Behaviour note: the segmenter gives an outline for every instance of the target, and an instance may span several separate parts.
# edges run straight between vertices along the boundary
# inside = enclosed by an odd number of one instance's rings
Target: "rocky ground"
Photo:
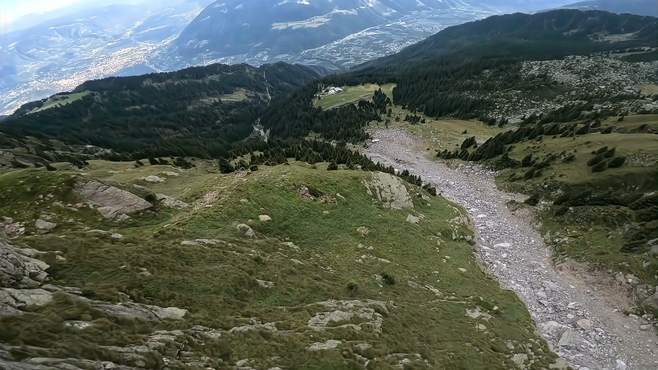
[[[640,112],[654,112],[658,107],[655,97],[643,90],[643,86],[654,86],[658,81],[657,69],[658,62],[645,62],[637,63],[627,62],[615,57],[602,55],[598,56],[571,56],[556,60],[526,61],[519,65],[519,76],[526,84],[535,81],[549,81],[552,87],[530,94],[524,89],[500,89],[488,91],[473,90],[470,96],[486,99],[492,103],[490,115],[497,118],[505,117],[514,123],[533,114],[540,115],[577,103],[595,102],[593,111],[612,111],[621,114],[630,114]],[[481,79],[498,78],[487,71],[482,74]]]
[[[402,169],[407,169],[435,185],[442,195],[466,208],[474,224],[478,237],[477,249],[482,262],[503,286],[512,290],[525,302],[536,324],[538,332],[548,341],[554,351],[576,369],[658,369],[658,338],[649,318],[623,314],[623,310],[628,303],[622,293],[617,294],[599,284],[590,284],[566,265],[554,266],[550,251],[533,225],[532,217],[526,213],[512,211],[508,206],[510,201],[517,200],[518,196],[498,190],[494,180],[494,174],[476,165],[462,165],[456,168],[428,159],[423,147],[404,131],[388,129],[371,132],[373,137],[381,141],[370,144],[366,152],[372,159]]]

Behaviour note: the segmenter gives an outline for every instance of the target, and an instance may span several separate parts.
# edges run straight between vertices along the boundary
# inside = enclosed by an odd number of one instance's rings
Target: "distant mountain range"
[[[519,11],[530,12],[563,6],[569,0],[542,0],[532,1],[510,0],[329,0],[299,1],[285,0],[274,2],[254,0],[171,0],[164,3],[152,1],[141,5],[116,5],[87,8],[46,20],[35,26],[0,36],[0,114],[9,114],[25,103],[63,91],[70,91],[86,80],[114,76],[128,76],[154,72],[172,71],[196,65],[246,63],[258,65],[280,61],[319,66],[330,71],[340,71],[399,51],[434,34],[447,27],[494,15]],[[617,11],[637,9],[651,11],[650,7],[636,7],[645,0],[612,2],[601,0],[571,5],[575,7],[592,7]]]
[[[0,114],[10,113],[26,102],[38,99],[63,91],[69,91],[85,81],[106,76],[148,72],[154,70],[147,66],[147,60],[156,50],[177,37],[181,31],[211,0],[174,0],[167,6],[149,4],[143,5],[120,4],[97,7],[88,7],[69,13],[61,13],[60,17],[49,19],[31,27],[10,33],[0,35],[0,108]]]

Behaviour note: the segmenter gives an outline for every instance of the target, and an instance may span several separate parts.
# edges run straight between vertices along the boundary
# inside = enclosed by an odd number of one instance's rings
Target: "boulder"
[[[53,293],[42,289],[19,289],[5,288],[0,290],[0,306],[8,306],[17,309],[21,309],[32,306],[43,306],[52,302],[53,298]]]
[[[38,231],[42,233],[47,233],[51,231],[58,226],[56,225],[58,224],[41,219],[37,219],[35,222],[35,226]]]
[[[592,321],[587,319],[581,319],[576,322],[578,327],[584,330],[588,330],[592,329],[593,325]]]
[[[401,179],[388,173],[379,172],[375,172],[369,182],[365,184],[369,193],[375,196],[386,208],[399,209],[410,209],[414,207],[411,197],[405,185]]]
[[[267,222],[272,221],[272,218],[268,215],[259,215],[258,218],[259,216],[259,221],[263,222]]]
[[[409,214],[406,219],[406,222],[413,224],[418,224],[420,222],[420,218],[413,215]]]
[[[328,340],[325,342],[316,342],[310,345],[307,349],[309,351],[316,351],[329,350],[337,348],[341,343],[341,341],[335,340]]]
[[[255,233],[252,228],[248,225],[244,224],[238,224],[237,227],[236,227],[239,232],[245,236],[251,238],[255,237]]]
[[[22,250],[13,246],[6,241],[0,239],[0,286],[11,288],[35,288],[41,285],[47,279],[48,275],[46,271],[50,266],[42,261],[29,256]]]
[[[143,180],[150,183],[162,183],[166,181],[166,180],[158,176],[152,175],[151,175],[143,178],[141,179]]]
[[[80,181],[75,185],[74,192],[81,198],[88,203],[96,207],[98,211],[104,218],[109,219],[120,220],[125,219],[127,215],[152,208],[152,204],[132,193],[94,180],[89,181]]]

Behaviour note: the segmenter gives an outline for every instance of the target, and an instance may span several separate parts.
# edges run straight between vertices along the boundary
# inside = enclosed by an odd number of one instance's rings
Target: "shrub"
[[[381,274],[382,279],[385,285],[394,285],[396,282],[394,276],[388,273],[384,272],[382,273]]]
[[[608,164],[608,167],[611,168],[617,168],[622,167],[626,160],[626,157],[622,156],[621,156],[613,158]]]
[[[616,148],[611,148],[613,149],[610,149],[604,153],[603,154],[605,158],[612,158],[615,154]]]
[[[235,170],[234,166],[226,159],[225,158],[221,158],[218,160],[218,164],[220,172],[225,174],[234,172]]]
[[[338,166],[336,162],[332,162],[328,165],[327,170],[331,171],[335,170],[338,170]]]
[[[566,214],[569,208],[566,206],[557,206],[559,207],[554,207],[553,214],[558,217]]]
[[[540,197],[539,194],[534,194],[524,201],[524,203],[532,206],[536,206],[539,202],[540,201]]]

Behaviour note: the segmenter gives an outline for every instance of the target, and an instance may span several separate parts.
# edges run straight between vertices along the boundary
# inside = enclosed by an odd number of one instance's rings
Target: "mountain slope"
[[[123,4],[89,7],[52,19],[48,19],[30,28],[2,35],[0,41],[0,114],[10,114],[24,103],[63,91],[67,91],[88,80],[124,73],[127,68],[146,65],[148,57],[168,40],[174,38],[207,4],[210,0],[171,0],[167,5]]]
[[[273,61],[282,61],[317,64],[337,69],[367,60],[361,54],[365,53],[371,58],[396,51],[412,42],[417,41],[446,26],[494,14],[497,10],[466,0],[434,0],[421,2],[409,0],[317,0],[312,2],[294,1],[265,2],[254,0],[216,1],[207,7],[181,34],[171,47],[156,57],[157,64],[166,68],[210,61],[258,64]],[[337,49],[341,56],[338,61],[334,58]],[[331,46],[338,41],[342,47]]]
[[[408,66],[440,57],[455,56],[462,58],[498,57],[540,58],[589,53],[599,51],[644,46],[658,46],[658,18],[629,15],[619,15],[598,11],[557,10],[530,15],[521,13],[490,17],[486,19],[448,28],[425,40],[409,47],[396,54],[367,63],[358,68]]]
[[[267,106],[272,98],[284,95],[316,78],[317,74],[308,68],[280,63],[257,68],[246,65],[217,65],[191,68],[175,72],[131,77],[103,79],[84,83],[70,93],[54,95],[50,98],[24,105],[0,126],[0,130],[19,137],[32,136],[39,138],[57,139],[74,144],[90,144],[126,152],[168,152],[172,154],[183,152],[199,156],[216,155],[226,150],[226,145],[249,135],[260,111]]]
[[[566,8],[585,10],[596,10],[607,11],[617,13],[625,13],[648,16],[658,17],[658,4],[653,0],[626,0],[622,1],[612,0],[588,0],[578,2],[564,6]]]
[[[422,190],[387,174],[345,170],[328,171],[323,163],[314,168],[302,163],[259,168],[256,172],[220,175],[214,163],[196,160],[197,167],[185,170],[171,166],[147,165],[135,169],[132,162],[92,161],[83,175],[62,165],[56,173],[32,168],[0,174],[0,214],[13,215],[10,224],[27,225],[10,243],[0,238],[0,254],[11,257],[0,268],[0,368],[27,370],[41,368],[201,369],[268,368],[339,369],[395,369],[403,365],[417,369],[511,369],[521,356],[531,370],[548,368],[557,359],[537,333],[522,301],[482,271],[467,240],[473,239],[463,211],[440,197],[430,197]],[[103,218],[79,184],[112,185],[114,198],[104,200],[120,204],[122,197],[134,199],[150,209],[131,213],[129,220],[119,222]],[[150,206],[139,194],[163,194],[186,203],[174,209],[157,202]],[[35,228],[35,221],[46,217],[55,227],[46,232]],[[149,183],[143,178],[165,176],[165,182]],[[408,222],[410,215],[418,215],[418,222]],[[0,228],[13,228],[0,220]]]

